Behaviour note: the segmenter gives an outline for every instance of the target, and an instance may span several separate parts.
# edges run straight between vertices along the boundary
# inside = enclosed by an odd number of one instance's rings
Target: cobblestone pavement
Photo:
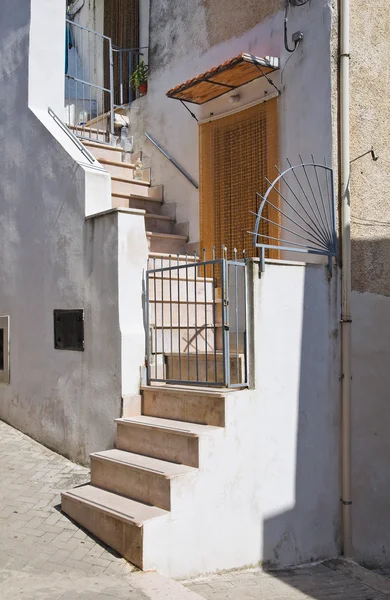
[[[196,579],[183,582],[188,588],[207,600],[366,600],[384,600],[390,596],[380,593],[362,582],[343,573],[331,569],[322,564],[268,573],[258,569],[254,569],[231,572]]]
[[[157,597],[174,598],[195,596],[181,586],[156,574],[141,574],[124,560],[86,534],[59,512],[60,492],[89,481],[89,470],[75,464],[47,449],[6,424],[0,421],[0,600],[111,600],[115,599],[138,600]],[[165,589],[165,595],[157,596]]]

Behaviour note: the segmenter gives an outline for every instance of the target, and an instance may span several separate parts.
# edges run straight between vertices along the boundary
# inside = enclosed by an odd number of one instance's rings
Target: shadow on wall
[[[263,553],[266,569],[282,569],[290,565],[297,565],[337,556],[340,552],[340,501],[339,444],[340,424],[339,401],[340,395],[339,372],[340,365],[339,358],[340,338],[339,317],[340,311],[338,277],[338,269],[334,268],[332,280],[327,281],[328,270],[320,267],[306,268],[303,286],[303,305],[301,329],[301,345],[298,351],[298,383],[283,381],[290,391],[286,394],[295,407],[287,406],[286,419],[296,420],[297,428],[291,432],[292,440],[290,447],[295,447],[295,474],[293,466],[290,487],[296,487],[289,495],[295,499],[292,507],[266,519],[263,524]],[[296,587],[314,598],[323,598],[310,588],[310,577],[296,577]],[[283,579],[288,575],[288,585],[295,585],[291,571],[273,571],[274,577]],[[283,356],[283,347],[279,347],[279,359],[281,363],[295,361],[293,356]],[[286,495],[286,484],[279,476],[282,494]],[[291,319],[300,317],[291,311]],[[278,443],[283,446],[283,439]],[[294,457],[291,462],[294,466]]]
[[[389,509],[390,487],[390,438],[389,434],[390,412],[390,259],[390,239],[352,240],[353,282],[352,305],[352,507],[354,559],[365,567],[390,567],[390,513]],[[268,559],[267,567],[300,564],[336,556],[341,550],[339,442],[340,428],[339,399],[339,384],[336,373],[319,369],[313,373],[313,357],[330,334],[330,351],[337,357],[340,350],[339,328],[331,328],[321,309],[322,304],[310,281],[306,278],[302,333],[298,420],[296,443],[295,502],[291,509],[271,517],[264,522],[263,537],[263,553]],[[294,572],[287,569],[272,572],[273,576],[313,598],[320,599],[327,597],[325,589],[313,589],[309,571],[304,569]],[[327,577],[328,567],[333,568],[331,561],[323,566],[323,577]],[[339,316],[340,301],[334,293],[333,300]],[[301,554],[301,548],[313,548],[312,554]],[[328,398],[323,398],[322,389],[329,389]],[[330,386],[328,377],[334,377]]]

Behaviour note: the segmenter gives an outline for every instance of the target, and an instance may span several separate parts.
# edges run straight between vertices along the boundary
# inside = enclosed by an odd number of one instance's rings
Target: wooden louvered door
[[[211,248],[215,246],[219,256],[222,245],[228,247],[228,258],[232,257],[233,249],[237,248],[239,254],[245,249],[248,257],[258,256],[258,251],[253,245],[253,237],[247,233],[254,230],[255,216],[258,206],[256,191],[264,194],[268,187],[266,176],[272,181],[277,175],[275,167],[278,163],[277,99],[273,99],[247,109],[200,125],[200,223],[201,247],[206,249],[209,256]],[[264,221],[262,233],[271,236],[278,235],[278,227]],[[279,222],[279,216],[277,210],[266,216],[272,221]],[[278,250],[269,255],[278,258]]]
[[[139,49],[139,0],[104,0],[104,35],[111,38],[113,46],[123,49]],[[114,104],[120,105],[120,67],[119,54],[114,52]],[[129,76],[129,56],[123,53],[123,79],[124,99],[125,105],[129,100],[129,96],[128,92],[130,83]],[[105,59],[105,87],[109,89],[109,57],[106,52]],[[134,55],[134,62],[136,59],[136,55]]]

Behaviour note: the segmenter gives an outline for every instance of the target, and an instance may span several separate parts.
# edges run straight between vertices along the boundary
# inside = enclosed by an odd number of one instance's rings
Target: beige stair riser
[[[159,237],[148,236],[148,240],[149,252],[176,253],[184,253],[186,246],[186,240],[178,237],[167,238]]]
[[[172,300],[184,303],[188,301],[193,302],[196,300],[200,303],[209,302],[213,300],[214,284],[210,281],[205,283],[202,281],[192,281],[178,280],[172,281],[164,279],[152,278],[149,281],[149,300],[162,300],[165,302]]]
[[[171,507],[171,492],[170,479],[159,475],[158,473],[151,471],[133,468],[125,464],[108,460],[102,460],[93,456],[91,458],[91,481],[93,485],[146,504],[155,506],[169,511]]]
[[[122,195],[127,198],[130,198],[131,196],[135,196],[143,198],[151,198],[157,200],[162,200],[162,186],[157,186],[151,187],[140,182],[136,180],[128,181],[120,181],[112,178],[112,194]]]
[[[149,310],[150,325],[165,326],[188,326],[193,327],[196,321],[198,327],[208,324],[222,323],[222,308],[220,303],[216,304],[214,309],[212,304],[203,305],[205,304],[183,303],[151,302]]]
[[[121,161],[121,156],[122,152],[114,148],[107,145],[102,145],[98,147],[96,146],[90,146],[84,142],[84,144],[92,155],[98,160],[101,158],[105,158],[112,161]]]
[[[143,567],[143,532],[141,527],[123,521],[109,514],[106,514],[103,510],[84,504],[80,501],[64,496],[62,498],[62,510],[72,519],[113,549],[130,562],[142,569]]]
[[[135,198],[135,197],[128,198],[124,198],[119,196],[112,195],[112,208],[134,208],[144,210],[148,213],[160,214],[161,206],[161,200]]]
[[[181,380],[206,382],[224,384],[224,366],[222,354],[214,355],[208,355],[207,364],[205,355],[198,355],[198,360],[194,354],[190,355],[189,359],[186,357],[181,357],[180,362],[178,356],[171,356],[167,353],[166,358],[166,376],[168,380]],[[232,384],[241,383],[245,383],[245,361],[243,355],[238,355],[238,359],[234,356],[230,356],[230,379]]]
[[[215,397],[204,395],[186,394],[185,391],[178,393],[165,393],[161,391],[149,391],[143,390],[142,410],[144,415],[193,423],[223,427],[225,426],[225,398]]]
[[[107,164],[103,162],[101,163],[108,172],[109,172],[111,176],[123,179],[128,179],[130,180],[134,178],[134,168],[131,168],[123,166]],[[120,156],[116,159],[120,161]]]
[[[167,234],[173,233],[174,223],[173,219],[163,219],[153,218],[149,216],[145,216],[145,226],[147,231],[162,233],[169,233]]]
[[[197,437],[170,431],[169,429],[164,430],[153,427],[145,427],[134,424],[130,424],[117,423],[117,448],[144,455],[194,467],[199,467],[199,438]]]
[[[220,350],[222,343],[222,328],[217,326],[212,326],[208,328],[191,328],[183,327],[179,329],[173,327],[155,328],[151,328],[150,332],[151,348],[151,353],[163,353],[167,354],[171,352],[184,354],[183,360],[187,362],[188,358],[187,353],[203,352],[207,351],[211,353],[215,350]]]

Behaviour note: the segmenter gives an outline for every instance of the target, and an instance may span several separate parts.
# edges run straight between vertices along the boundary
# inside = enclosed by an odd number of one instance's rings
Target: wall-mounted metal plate
[[[83,309],[75,309],[71,310],[54,310],[54,349],[80,351],[84,351],[84,313]]]

